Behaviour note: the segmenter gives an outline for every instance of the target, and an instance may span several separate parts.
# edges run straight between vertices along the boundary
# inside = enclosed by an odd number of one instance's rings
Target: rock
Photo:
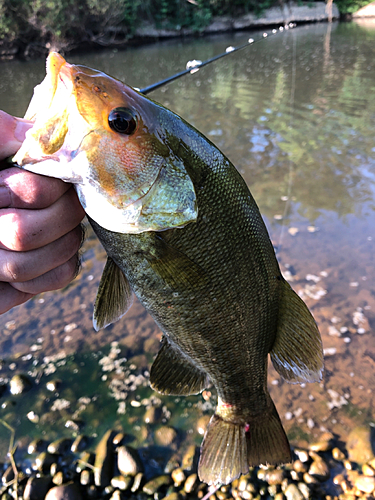
[[[179,486],[185,481],[186,477],[182,469],[180,468],[176,468],[176,469],[172,471],[171,476],[174,482],[175,486]]]
[[[328,465],[324,460],[320,458],[321,459],[315,459],[311,464],[308,472],[310,476],[311,476],[322,482],[326,481],[330,476],[330,470]]]
[[[120,475],[122,476],[116,476],[111,479],[111,484],[114,488],[125,491],[125,490],[129,489],[130,485],[131,485],[133,480],[131,476],[126,476]]]
[[[125,438],[125,434],[121,432],[120,432],[114,436],[113,443],[115,446],[119,446],[124,443],[123,442]]]
[[[154,495],[158,490],[164,486],[168,486],[171,484],[172,480],[170,476],[168,475],[162,475],[153,479],[146,483],[143,487],[143,492],[144,492],[148,495]]]
[[[147,424],[154,424],[160,420],[162,413],[161,408],[159,407],[152,406],[146,410],[144,417],[144,422]]]
[[[10,465],[9,465],[4,472],[2,476],[2,482],[3,484],[7,484],[14,480],[14,471],[12,466]]]
[[[38,477],[30,477],[27,482],[25,488],[23,495],[24,500],[37,500],[44,499],[52,483],[52,478],[48,475],[44,476]]]
[[[59,388],[61,385],[62,381],[59,379],[54,379],[56,380],[51,380],[46,383],[46,389],[52,392],[56,392]]]
[[[141,484],[143,480],[143,473],[138,473],[134,478],[133,484],[131,488],[132,493],[133,492],[137,492],[140,488]]]
[[[116,432],[112,430],[108,430],[104,435],[99,443],[96,448],[96,455],[94,465],[94,471],[95,484],[96,486],[105,487],[110,485],[111,479],[113,475],[115,460],[115,454],[113,442],[113,439],[116,434]]]
[[[71,446],[71,450],[74,454],[75,453],[82,451],[86,448],[87,448],[90,442],[90,438],[84,435],[80,435],[76,437]]]
[[[294,483],[292,483],[288,485],[284,493],[287,500],[304,500],[304,497],[298,488]]]
[[[293,464],[293,468],[296,472],[300,473],[304,473],[308,471],[309,468],[308,463],[304,462],[302,462],[298,459],[296,460],[295,460]]]
[[[375,438],[374,436],[375,430],[369,426],[361,426],[353,429],[349,435],[347,441],[347,448],[349,460],[362,464],[369,461],[374,458],[375,442]]]
[[[120,446],[118,449],[118,468],[123,476],[130,475],[134,476],[139,473],[143,471],[143,465],[137,450],[129,446]]]
[[[47,446],[47,451],[52,454],[58,454],[63,455],[69,452],[71,448],[72,444],[72,439],[68,438],[61,438],[49,444],[48,448]]]
[[[35,439],[29,444],[28,449],[28,453],[31,454],[36,453],[40,453],[47,450],[47,443],[45,440],[41,439]]]
[[[64,482],[64,475],[62,471],[58,471],[57,473],[53,475],[53,483],[56,485],[62,485]]]
[[[345,460],[346,456],[344,452],[342,451],[337,447],[336,447],[332,449],[332,456],[335,460],[340,461],[341,461]]]
[[[197,465],[199,457],[199,448],[198,448],[194,445],[190,445],[187,450],[182,459],[182,464],[181,469],[190,471],[192,470],[196,470]]]
[[[199,482],[197,474],[194,473],[189,476],[188,477],[185,482],[184,487],[184,491],[189,494],[193,492],[197,486]]]
[[[204,415],[198,419],[196,427],[197,431],[200,435],[204,435],[206,431],[208,424],[210,420],[210,416],[208,415]]]
[[[375,477],[366,476],[362,475],[360,475],[355,479],[354,484],[354,486],[359,490],[362,492],[370,494],[374,492],[375,488]]]
[[[26,375],[22,374],[15,374],[11,379],[9,383],[10,393],[13,395],[19,395],[29,391],[32,387],[32,383],[30,379]]]
[[[276,485],[281,484],[283,480],[286,476],[286,474],[285,470],[279,469],[275,469],[268,472],[267,473],[265,478],[269,485]]]
[[[177,438],[177,432],[173,427],[167,426],[161,426],[155,433],[155,442],[161,446],[163,446],[167,447],[172,445],[173,443]]]
[[[362,467],[362,471],[365,476],[375,476],[375,469],[368,464],[364,464]]]
[[[48,473],[52,464],[58,461],[58,455],[52,454],[48,452],[42,452],[36,457],[35,462],[35,468],[39,471],[43,472],[44,473]]]
[[[48,491],[47,495],[45,496],[45,500],[83,500],[79,487],[75,484],[71,482],[64,485],[54,487]]]

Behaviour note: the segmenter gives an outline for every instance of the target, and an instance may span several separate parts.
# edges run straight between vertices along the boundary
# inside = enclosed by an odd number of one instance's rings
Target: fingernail
[[[0,186],[0,208],[5,208],[11,205],[11,198],[9,188],[8,188],[4,186]]]

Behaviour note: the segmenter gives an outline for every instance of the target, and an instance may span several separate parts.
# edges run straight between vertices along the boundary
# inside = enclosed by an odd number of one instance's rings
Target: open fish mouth
[[[73,183],[83,207],[88,215],[102,227],[111,231],[123,233],[139,233],[147,231],[160,231],[183,226],[197,219],[197,207],[194,187],[182,161],[164,144],[165,131],[148,100],[131,88],[101,72],[84,66],[70,64],[59,54],[51,53],[47,59],[45,79],[34,90],[34,94],[24,118],[34,121],[34,126],[27,132],[25,141],[13,159],[19,166],[35,173],[58,178],[64,181]],[[124,128],[127,118],[130,126]],[[113,124],[113,116],[119,120]]]

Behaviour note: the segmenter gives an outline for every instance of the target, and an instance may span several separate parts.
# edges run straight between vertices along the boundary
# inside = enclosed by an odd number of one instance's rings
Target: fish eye
[[[120,108],[114,108],[109,114],[108,119],[108,123],[111,129],[116,132],[122,134],[131,135],[135,131],[137,124],[136,118],[130,110],[126,108],[118,107]]]

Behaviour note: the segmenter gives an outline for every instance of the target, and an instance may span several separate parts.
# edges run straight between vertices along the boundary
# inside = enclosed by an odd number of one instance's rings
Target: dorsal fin
[[[109,256],[106,262],[100,282],[94,306],[93,325],[96,331],[101,329],[118,320],[126,313],[133,303],[133,295],[128,280],[120,269]]]

